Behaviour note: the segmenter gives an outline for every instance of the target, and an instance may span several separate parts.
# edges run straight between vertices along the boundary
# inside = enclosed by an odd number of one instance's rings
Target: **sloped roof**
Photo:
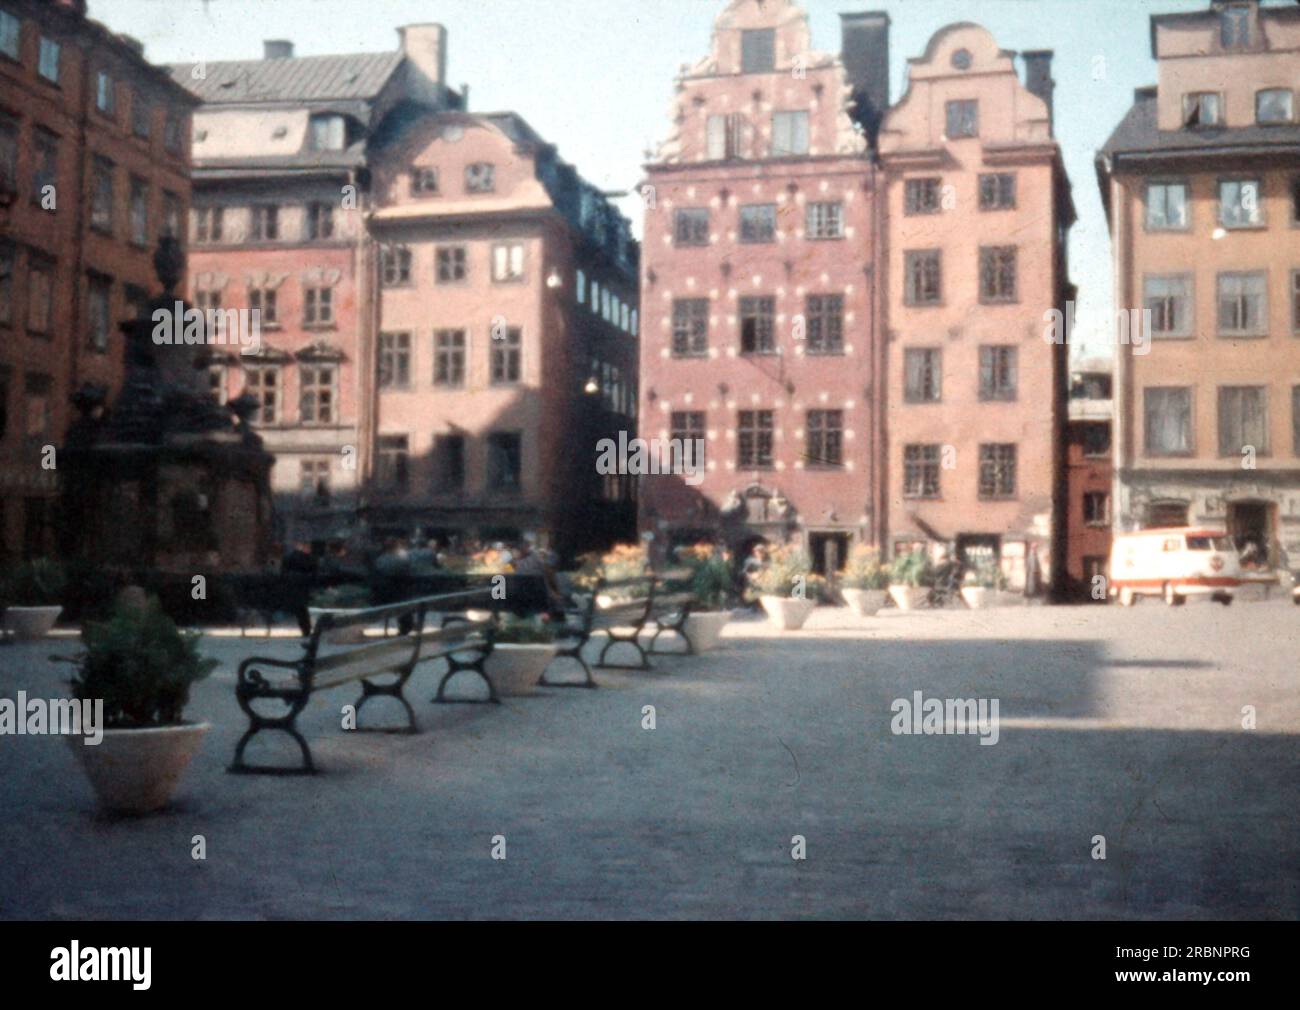
[[[1102,155],[1147,154],[1175,154],[1189,152],[1208,152],[1228,154],[1240,149],[1287,148],[1300,145],[1300,125],[1281,125],[1205,128],[1164,131],[1158,129],[1156,88],[1138,89],[1133,105],[1102,148]]]
[[[405,58],[400,51],[300,57],[206,63],[203,79],[194,79],[194,64],[174,64],[167,67],[174,79],[203,101],[212,104],[241,104],[255,102],[307,102],[372,99],[380,93]]]

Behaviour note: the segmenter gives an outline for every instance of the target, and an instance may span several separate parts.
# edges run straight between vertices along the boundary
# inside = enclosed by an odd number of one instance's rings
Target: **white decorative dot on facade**
[[[737,351],[735,347],[728,347],[727,350],[728,357],[733,358],[737,357]]]
[[[800,470],[804,469],[804,464],[802,460],[797,460],[794,464],[794,469]]]
[[[683,399],[684,403],[688,404],[692,404],[694,400],[694,394],[689,392],[684,394]]]
[[[851,344],[846,344],[844,350],[846,355],[851,355],[854,350],[854,346]]]
[[[829,191],[829,180],[822,179],[819,185],[819,192],[825,193]]]
[[[820,403],[827,403],[829,400],[829,392],[823,391],[818,394],[818,398]]]
[[[854,471],[856,467],[855,468],[855,463],[851,460],[847,460],[844,462],[844,466],[847,471]]]
[[[667,400],[660,400],[659,407],[661,412],[668,413],[671,409],[671,401]]]
[[[844,402],[844,409],[849,410],[855,409],[856,403],[854,399],[849,399]]]
[[[666,359],[670,357],[670,353],[669,349],[665,347],[661,349],[660,354],[661,358]]]
[[[727,400],[726,403],[726,408],[731,411],[735,410],[737,406],[736,400]]]
[[[754,287],[759,287],[762,285],[763,279],[761,275],[752,275],[751,282]]]
[[[750,398],[752,404],[757,405],[761,402],[761,396],[757,393],[753,393]]]
[[[696,279],[693,277],[688,277],[686,280],[686,284],[688,289],[694,289],[696,285]]]
[[[782,471],[785,469],[785,465],[783,461],[778,460],[775,464],[775,469],[778,471]]]
[[[822,284],[830,284],[830,277],[827,272],[823,272],[820,276],[820,280]]]
[[[856,233],[856,229],[852,226],[847,226],[845,230],[845,234],[846,238],[850,240],[854,238]]]
[[[689,186],[686,191],[687,197],[692,200],[695,199],[697,191],[695,186]]]
[[[777,398],[774,403],[775,408],[780,409],[784,408],[785,404],[784,400],[780,398]]]

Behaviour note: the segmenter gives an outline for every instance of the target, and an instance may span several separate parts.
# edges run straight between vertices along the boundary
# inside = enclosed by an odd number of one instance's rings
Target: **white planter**
[[[11,606],[4,611],[4,629],[17,640],[28,641],[41,639],[51,630],[61,613],[62,607],[58,605],[29,607],[21,606]]]
[[[925,587],[901,585],[890,585],[889,594],[901,611],[909,611],[914,610],[922,606],[928,598],[929,590]]]
[[[849,609],[860,616],[873,616],[884,607],[888,595],[885,590],[874,590],[851,588],[843,588],[841,593]]]
[[[94,746],[85,745],[81,736],[66,737],[85,770],[101,806],[107,810],[124,813],[147,813],[160,809],[169,802],[182,776],[210,727],[207,723],[152,728],[105,730],[102,742]]]
[[[350,644],[358,644],[364,642],[366,638],[366,629],[364,625],[352,625],[327,633],[323,639],[326,643],[339,645]],[[318,608],[309,608],[309,617],[314,627],[320,617],[328,612],[342,616],[350,616],[362,611],[358,609]]]
[[[800,630],[816,607],[816,601],[812,600],[778,596],[762,595],[760,601],[772,624],[780,630]]]
[[[534,693],[539,679],[558,651],[554,644],[533,643],[529,644],[496,644],[485,665],[487,674],[499,696],[522,696]]]
[[[691,613],[685,623],[685,631],[697,653],[711,651],[717,647],[723,629],[732,617],[730,611],[704,611]]]
[[[988,609],[996,606],[998,598],[996,590],[988,587],[970,586],[963,586],[960,591],[963,599],[967,606],[973,610]]]

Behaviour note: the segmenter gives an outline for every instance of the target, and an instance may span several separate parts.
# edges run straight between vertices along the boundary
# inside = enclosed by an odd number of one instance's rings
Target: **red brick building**
[[[710,53],[677,77],[671,130],[646,169],[640,435],[647,439],[704,439],[704,477],[697,485],[676,474],[642,479],[639,524],[663,546],[719,536],[741,552],[755,539],[798,543],[810,549],[819,570],[836,565],[854,542],[877,542],[881,515],[880,431],[875,419],[880,397],[878,176],[870,156],[870,132],[888,100],[887,16],[871,14],[846,16],[844,56],[813,51],[806,14],[788,0],[731,0],[715,21]]]
[[[1106,575],[1112,536],[1112,484],[1114,477],[1112,449],[1112,380],[1109,362],[1084,361],[1072,374],[1069,395],[1069,418],[1066,437],[1067,499],[1066,520],[1066,571],[1062,589],[1070,598],[1105,602],[1107,596],[1094,597],[1092,580],[1098,575]]]
[[[71,392],[87,383],[103,386],[115,397],[122,379],[124,348],[118,322],[133,317],[159,287],[151,261],[160,236],[179,235],[189,207],[190,115],[196,101],[161,69],[146,62],[141,44],[86,18],[82,0],[3,0],[0,4],[0,550],[9,555],[36,555],[53,551],[55,470],[42,467],[46,446],[59,446],[69,421]]]

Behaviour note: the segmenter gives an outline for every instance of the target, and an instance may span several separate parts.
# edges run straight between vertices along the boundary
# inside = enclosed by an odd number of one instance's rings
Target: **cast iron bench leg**
[[[596,664],[597,668],[608,669],[647,670],[654,669],[649,661],[645,650],[641,645],[638,639],[643,630],[643,625],[638,624],[630,637],[618,636],[611,630],[606,631],[607,638]],[[641,664],[637,666],[612,664],[605,662],[606,656],[611,649],[620,644],[631,646],[637,650]]]
[[[450,653],[443,657],[447,660],[449,668],[441,680],[433,702],[440,704],[476,704],[487,703],[500,704],[500,700],[490,679],[485,672],[484,665],[487,656],[480,650],[475,650],[479,653],[473,661],[465,662],[457,659],[455,654]],[[478,674],[488,687],[488,697],[485,702],[474,699],[446,699],[445,694],[445,687],[452,678],[461,672],[473,672]]]
[[[296,728],[296,718],[306,705],[309,695],[305,692],[288,697],[281,696],[281,700],[290,705],[290,710],[286,715],[277,717],[266,717],[255,711],[250,702],[256,698],[268,698],[276,695],[247,694],[237,691],[237,701],[250,720],[250,725],[237,743],[233,761],[226,771],[232,774],[304,775],[316,774],[316,770],[308,744]],[[298,768],[278,766],[249,765],[242,757],[248,742],[261,730],[278,730],[289,734],[299,746],[302,756],[302,765]]]
[[[403,690],[410,673],[402,673],[396,683],[385,685],[373,683],[365,678],[360,681],[361,695],[353,707],[358,721],[356,732],[366,732],[392,734],[418,734],[419,730],[414,711],[404,695]],[[362,728],[359,723],[360,710],[367,701],[376,696],[395,697],[405,710],[408,718],[408,726],[404,728]]]
[[[585,682],[554,682],[547,680],[547,674],[550,668],[550,663],[540,677],[538,683],[541,686],[561,688],[576,688],[593,689],[599,686],[595,680],[590,666],[580,653],[590,639],[586,637],[574,648],[558,650],[552,662],[559,659],[568,658],[574,659],[582,668],[585,676]]]

